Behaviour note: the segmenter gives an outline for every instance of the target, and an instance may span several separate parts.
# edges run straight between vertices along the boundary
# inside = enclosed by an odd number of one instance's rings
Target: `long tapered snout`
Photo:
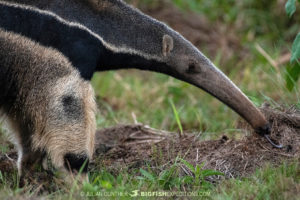
[[[203,56],[200,62],[188,66],[185,71],[180,73],[181,75],[177,78],[183,79],[188,82],[204,90],[212,95],[227,105],[236,112],[248,122],[254,129],[258,134],[263,135],[270,133],[270,127],[268,122],[264,116],[247,97],[231,80],[218,69],[207,59]]]

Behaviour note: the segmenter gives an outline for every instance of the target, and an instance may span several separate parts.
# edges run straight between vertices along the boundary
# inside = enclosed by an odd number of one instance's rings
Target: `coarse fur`
[[[53,165],[57,168],[63,171],[67,171],[65,156],[69,154],[87,157],[87,159],[92,158],[94,147],[94,140],[96,128],[95,115],[96,107],[93,90],[89,82],[83,80],[78,72],[61,53],[53,49],[42,46],[22,36],[0,29],[0,108],[4,115],[3,117],[14,137],[14,142],[18,149],[18,167],[19,173],[23,175],[32,169],[36,163],[40,164],[47,154],[50,158]]]
[[[45,46],[54,48],[58,50],[70,60],[73,66],[77,68],[83,78],[87,80],[91,79],[100,59],[99,55],[104,54],[105,49],[100,40],[95,37],[87,30],[86,30],[78,24],[66,22],[50,12],[46,12],[28,7],[10,4],[0,1],[0,26],[1,28],[27,37],[34,41],[36,41]]]
[[[245,120],[249,122],[256,131],[262,134],[269,133],[268,123],[263,115],[243,93],[208,59],[193,45],[178,33],[166,25],[144,14],[120,0],[6,0],[6,1],[33,6],[43,10],[39,10],[39,17],[46,15],[54,17],[65,26],[72,26],[85,31],[91,36],[99,41],[94,43],[100,47],[97,55],[93,54],[87,55],[89,59],[93,59],[98,60],[96,66],[90,65],[85,65],[80,63],[76,66],[76,60],[84,59],[75,51],[81,52],[83,48],[87,50],[92,46],[83,44],[78,48],[66,48],[75,53],[72,58],[67,55],[76,68],[78,67],[83,75],[87,70],[90,74],[86,77],[90,78],[93,71],[99,71],[115,69],[134,68],[159,72],[170,75],[176,78],[192,84],[206,91],[220,100],[242,116]],[[61,24],[51,30],[53,34],[58,34],[57,37],[61,38],[61,35],[70,37],[75,36],[64,30]],[[67,42],[61,41],[62,44],[51,45],[65,54],[64,48],[69,47],[75,47]],[[32,7],[24,6],[25,12],[32,12],[34,9]],[[33,33],[28,33],[28,37],[43,31],[40,28]],[[32,24],[39,27],[40,24],[35,17]],[[35,40],[43,43],[41,39],[35,37]],[[21,8],[23,6],[15,4],[15,7]],[[16,28],[16,24],[10,27]],[[82,41],[86,37],[81,37]],[[21,23],[21,29],[24,28]]]

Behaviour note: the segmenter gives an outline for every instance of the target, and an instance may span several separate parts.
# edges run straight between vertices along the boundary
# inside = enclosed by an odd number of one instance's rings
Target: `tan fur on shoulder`
[[[91,160],[94,149],[94,140],[96,128],[96,121],[95,119],[96,107],[93,90],[89,82],[83,80],[78,72],[62,54],[53,49],[44,47],[22,36],[0,30],[0,89],[4,95],[0,96],[0,109],[4,112],[6,121],[14,135],[15,143],[19,152],[19,161],[18,166],[20,174],[30,170],[31,166],[36,163],[40,163],[47,154],[50,157],[53,165],[59,169],[65,169],[65,155],[70,154],[81,156],[85,155]]]

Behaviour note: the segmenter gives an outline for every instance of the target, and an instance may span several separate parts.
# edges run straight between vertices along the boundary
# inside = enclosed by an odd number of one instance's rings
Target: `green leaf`
[[[290,92],[291,91],[292,91],[296,84],[300,76],[300,65],[297,63],[296,63],[292,65],[287,67],[286,70],[286,86]]]
[[[153,182],[155,182],[155,177],[151,174],[148,172],[142,169],[140,169],[141,174],[148,179]]]
[[[159,176],[159,179],[157,180],[161,180],[165,181],[167,178],[168,180],[168,178],[170,174],[168,170],[165,170],[161,172]]]
[[[213,184],[207,181],[203,181],[201,186],[202,186],[203,189],[206,190],[210,189],[214,187]]]
[[[139,176],[135,177],[139,180],[145,180],[145,177]]]
[[[195,167],[190,163],[183,159],[180,159],[180,160],[191,172],[195,173]]]
[[[288,0],[285,6],[286,12],[290,18],[295,12],[296,10],[296,0]]]
[[[188,184],[192,184],[194,180],[195,179],[191,176],[185,176],[183,179],[183,183]]]
[[[295,39],[292,46],[292,51],[291,60],[289,61],[293,62],[296,62],[300,57],[300,34],[299,32]]]
[[[207,169],[209,170],[202,170],[202,174],[203,178],[206,177],[215,175],[219,175],[224,176],[224,173],[218,171]]]
[[[108,181],[102,180],[100,183],[101,187],[105,188],[106,189],[111,189],[112,188],[112,184]]]
[[[99,187],[96,185],[95,185],[88,183],[85,182],[83,185],[83,188],[82,188],[84,192],[98,192],[99,191]]]
[[[175,118],[177,123],[180,130],[180,134],[183,135],[183,130],[179,115],[172,99],[169,99],[169,101],[172,107]]]
[[[196,178],[199,178],[201,171],[201,169],[199,165],[197,165],[195,170],[195,174]]]

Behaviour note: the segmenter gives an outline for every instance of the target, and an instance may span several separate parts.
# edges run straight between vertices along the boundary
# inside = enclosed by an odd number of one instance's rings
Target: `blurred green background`
[[[289,18],[285,11],[285,0],[246,0],[242,1],[222,0],[126,0],[131,4],[139,8],[148,14],[164,22],[182,34],[193,43],[209,58],[259,107],[263,102],[270,102],[274,107],[282,105],[288,106],[293,105],[299,105],[299,88],[297,84],[293,90],[289,91],[286,83],[287,71],[292,66],[289,62],[291,45],[299,29],[297,22],[299,13]],[[96,73],[92,82],[96,92],[100,113],[97,120],[99,128],[110,126],[119,123],[133,123],[136,115],[137,121],[151,126],[155,128],[175,131],[179,131],[170,102],[172,99],[177,109],[184,130],[189,132],[194,131],[203,131],[206,138],[213,138],[222,133],[236,132],[236,125],[239,118],[233,111],[208,94],[195,87],[167,76],[151,72],[144,72],[136,70]]]
[[[296,106],[300,108],[300,96],[299,85],[293,75],[300,67],[289,62],[291,54],[292,43],[299,30],[299,9],[292,17],[288,17],[285,10],[285,0],[245,0],[241,1],[227,0],[126,0],[132,5],[155,18],[164,22],[179,32],[196,46],[240,88],[257,106],[261,106],[264,102],[268,102],[273,107],[284,107]],[[245,135],[244,130],[238,130],[239,116],[215,98],[195,87],[171,77],[156,73],[132,70],[96,73],[93,78],[92,83],[95,89],[99,110],[97,118],[98,129],[122,123],[133,123],[137,121],[155,128],[178,132],[182,129],[187,132],[201,132],[201,139],[211,139],[218,138],[225,133],[227,136],[239,138]],[[90,183],[86,183],[82,188],[76,187],[76,181],[71,189],[57,179],[51,186],[56,189],[42,198],[49,199],[83,199],[82,192],[129,192],[137,190],[150,191],[206,191],[210,193],[209,197],[194,197],[200,199],[299,199],[300,177],[299,157],[294,164],[284,163],[276,168],[270,165],[260,169],[248,177],[238,177],[233,179],[225,180],[219,184],[213,183],[210,188],[205,188],[203,182],[192,176],[186,176],[181,173],[182,165],[163,160],[158,166],[151,166],[146,162],[134,167],[127,162],[128,168],[122,168],[106,163],[100,158],[94,161],[97,165],[94,170],[90,172]],[[40,199],[35,196],[38,190],[30,187],[24,190],[19,188],[18,183],[17,172],[5,174],[0,171],[0,199]],[[14,147],[2,136],[0,143],[2,158],[9,158],[7,154]],[[197,174],[203,176],[203,171],[198,167]],[[174,112],[175,106],[181,126],[179,126],[177,116]],[[187,183],[185,178],[189,178],[192,182]],[[120,199],[112,195],[110,199]],[[186,166],[195,167],[187,162]],[[98,197],[89,197],[94,200]]]

